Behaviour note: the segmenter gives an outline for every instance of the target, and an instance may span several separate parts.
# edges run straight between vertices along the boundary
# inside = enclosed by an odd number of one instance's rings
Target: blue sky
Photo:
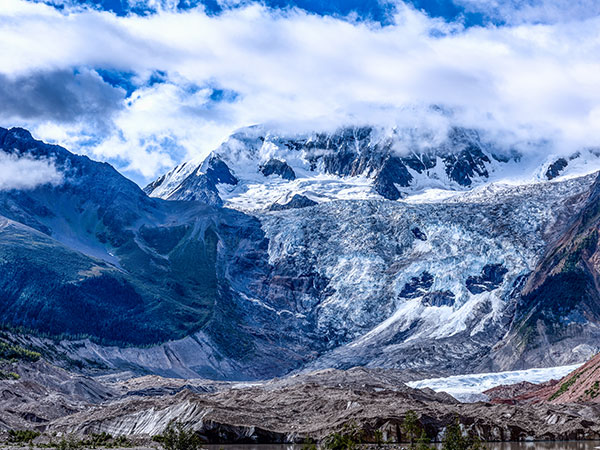
[[[322,15],[330,15],[347,16],[354,13],[362,20],[374,20],[385,24],[389,22],[389,14],[393,6],[392,2],[373,0],[298,0],[294,1],[284,0],[267,0],[263,3],[272,8],[280,8],[298,7],[310,12]],[[452,21],[460,18],[469,24],[478,24],[482,23],[483,16],[477,12],[465,10],[464,6],[455,4],[452,0],[411,0],[410,3],[416,8],[424,11],[432,17],[440,17]],[[154,9],[150,6],[142,4],[132,5],[126,0],[74,0],[74,3],[90,6],[115,13],[119,15],[125,15],[131,12],[138,13],[146,13]],[[218,14],[222,12],[225,6],[217,0],[179,0],[176,4],[177,9],[184,10],[203,5],[210,14]],[[64,3],[59,0],[46,0],[50,4],[60,5]]]
[[[203,157],[238,128],[263,122],[282,132],[326,131],[344,125],[359,124],[430,129],[443,134],[452,125],[475,127],[502,146],[525,149],[531,142],[550,142],[545,151],[562,153],[600,144],[600,2],[593,0],[413,0],[407,3],[400,0],[361,1],[357,0],[269,0],[268,4],[236,0],[205,0],[213,3],[201,4],[172,0],[1,0],[0,13],[0,93],[0,127],[25,126],[38,137],[112,164],[142,185],[185,160]],[[434,114],[431,105],[441,106],[451,114]]]

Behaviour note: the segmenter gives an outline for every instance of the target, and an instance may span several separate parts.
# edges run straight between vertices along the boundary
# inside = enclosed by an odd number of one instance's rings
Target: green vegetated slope
[[[218,338],[232,329],[232,337],[238,333],[235,314],[225,314],[230,308],[229,282],[225,274],[232,258],[222,255],[238,255],[237,260],[243,261],[244,248],[264,248],[264,236],[255,220],[240,213],[214,208],[195,202],[167,202],[147,197],[136,185],[120,175],[109,165],[94,162],[85,157],[74,155],[60,147],[43,144],[21,129],[0,130],[0,151],[28,157],[50,159],[63,174],[64,182],[57,186],[43,185],[31,190],[0,191],[0,321],[4,326],[19,327],[54,336],[88,336],[103,343],[146,345],[184,337],[205,327]],[[232,345],[232,351],[245,348]]]
[[[560,346],[575,347],[579,341],[594,340],[595,327],[588,327],[587,324],[600,322],[600,262],[598,250],[598,229],[600,225],[600,179],[593,184],[584,208],[579,215],[573,218],[573,222],[568,232],[558,238],[554,245],[550,246],[546,254],[529,278],[523,290],[509,337],[507,341],[512,342],[511,353],[533,355],[540,347],[557,346],[557,354]]]

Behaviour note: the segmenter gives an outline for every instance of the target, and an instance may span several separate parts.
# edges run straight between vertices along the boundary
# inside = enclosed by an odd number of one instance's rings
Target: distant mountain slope
[[[585,364],[574,371],[559,381],[553,388],[541,392],[546,393],[545,399],[552,403],[566,403],[585,402],[600,403],[600,353]]]
[[[567,404],[586,403],[600,403],[600,354],[596,354],[593,358],[561,378],[538,384],[524,382],[516,384],[500,386],[490,389],[484,393],[489,396],[493,403],[513,404],[542,403]]]
[[[253,295],[253,283],[269,276],[266,248],[267,242],[257,220],[236,211],[219,209],[197,202],[167,202],[147,197],[136,185],[123,177],[111,167],[33,139],[29,133],[19,128],[0,131],[0,151],[20,157],[49,158],[63,172],[65,181],[59,185],[41,185],[34,189],[0,191],[0,323],[52,335],[76,337],[88,336],[97,342],[124,345],[148,345],[199,334],[205,351],[194,363],[195,370],[217,376],[224,374],[212,372],[219,359],[235,361],[223,369],[229,376],[250,377],[293,369],[305,357],[294,352],[295,345],[306,351],[302,339],[291,342],[279,334],[285,326],[275,320],[261,320],[262,309],[240,307],[236,304]],[[266,325],[254,327],[258,320]]]

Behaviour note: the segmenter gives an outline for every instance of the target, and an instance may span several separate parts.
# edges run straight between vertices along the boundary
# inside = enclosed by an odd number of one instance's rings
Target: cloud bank
[[[498,15],[506,24],[475,27],[428,17],[425,13],[398,1],[391,25],[311,14],[299,9],[276,10],[252,3],[211,16],[201,6],[184,11],[164,10],[155,14],[122,16],[81,8],[59,11],[47,5],[19,0],[4,0],[0,15],[0,37],[4,43],[0,57],[0,100],[7,105],[0,115],[1,126],[29,126],[37,136],[114,163],[142,183],[182,160],[205,155],[237,128],[258,123],[269,123],[288,130],[327,129],[342,125],[372,123],[388,126],[418,127],[438,122],[439,117],[430,117],[431,105],[439,105],[451,112],[452,123],[480,129],[506,146],[524,147],[533,142],[545,142],[544,151],[569,153],[583,147],[600,145],[600,12],[594,1],[565,2],[562,14],[548,2],[483,2],[479,0],[459,0],[468,8]]]
[[[52,161],[45,159],[36,159],[26,156],[18,157],[17,155],[0,152],[0,191],[16,189],[31,189],[46,184],[57,185],[63,182],[63,176]]]

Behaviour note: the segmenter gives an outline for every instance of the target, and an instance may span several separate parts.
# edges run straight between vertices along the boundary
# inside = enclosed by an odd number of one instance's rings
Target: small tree
[[[474,435],[464,436],[458,418],[456,418],[453,424],[449,425],[446,430],[442,444],[442,450],[483,450],[483,446],[479,438]]]
[[[318,448],[316,444],[311,438],[306,438],[302,446],[302,450],[318,450]]]
[[[412,410],[408,410],[405,416],[401,427],[403,432],[409,440],[411,448],[414,448],[415,441],[420,437],[423,431],[422,427],[418,419],[416,413]]]
[[[56,443],[52,443],[49,445],[59,450],[80,450],[83,446],[81,440],[77,439],[73,434],[67,434],[69,435],[62,436],[61,440]]]
[[[346,424],[340,432],[331,434],[324,439],[322,447],[328,450],[354,450],[362,443],[363,433],[355,424]]]
[[[8,441],[12,443],[30,443],[41,434],[39,432],[32,430],[12,430],[12,429],[8,431]]]
[[[466,450],[466,447],[463,436],[458,419],[457,417],[454,422],[447,427],[442,442],[442,450]]]
[[[383,436],[383,432],[381,430],[377,429],[374,433],[374,437],[377,448],[381,448],[385,443],[385,441]]]
[[[184,426],[181,422],[177,422],[171,421],[167,427],[161,435],[155,436],[154,440],[158,442],[163,446],[165,450],[198,450],[201,444],[201,441],[197,434],[192,430],[186,430]]]
[[[469,439],[470,439],[469,448],[471,450],[484,450],[484,446],[481,441],[479,437],[475,435],[471,435]]]
[[[430,440],[428,439],[424,430],[421,430],[421,435],[417,441],[416,450],[432,450],[432,449],[429,444],[430,444]]]

